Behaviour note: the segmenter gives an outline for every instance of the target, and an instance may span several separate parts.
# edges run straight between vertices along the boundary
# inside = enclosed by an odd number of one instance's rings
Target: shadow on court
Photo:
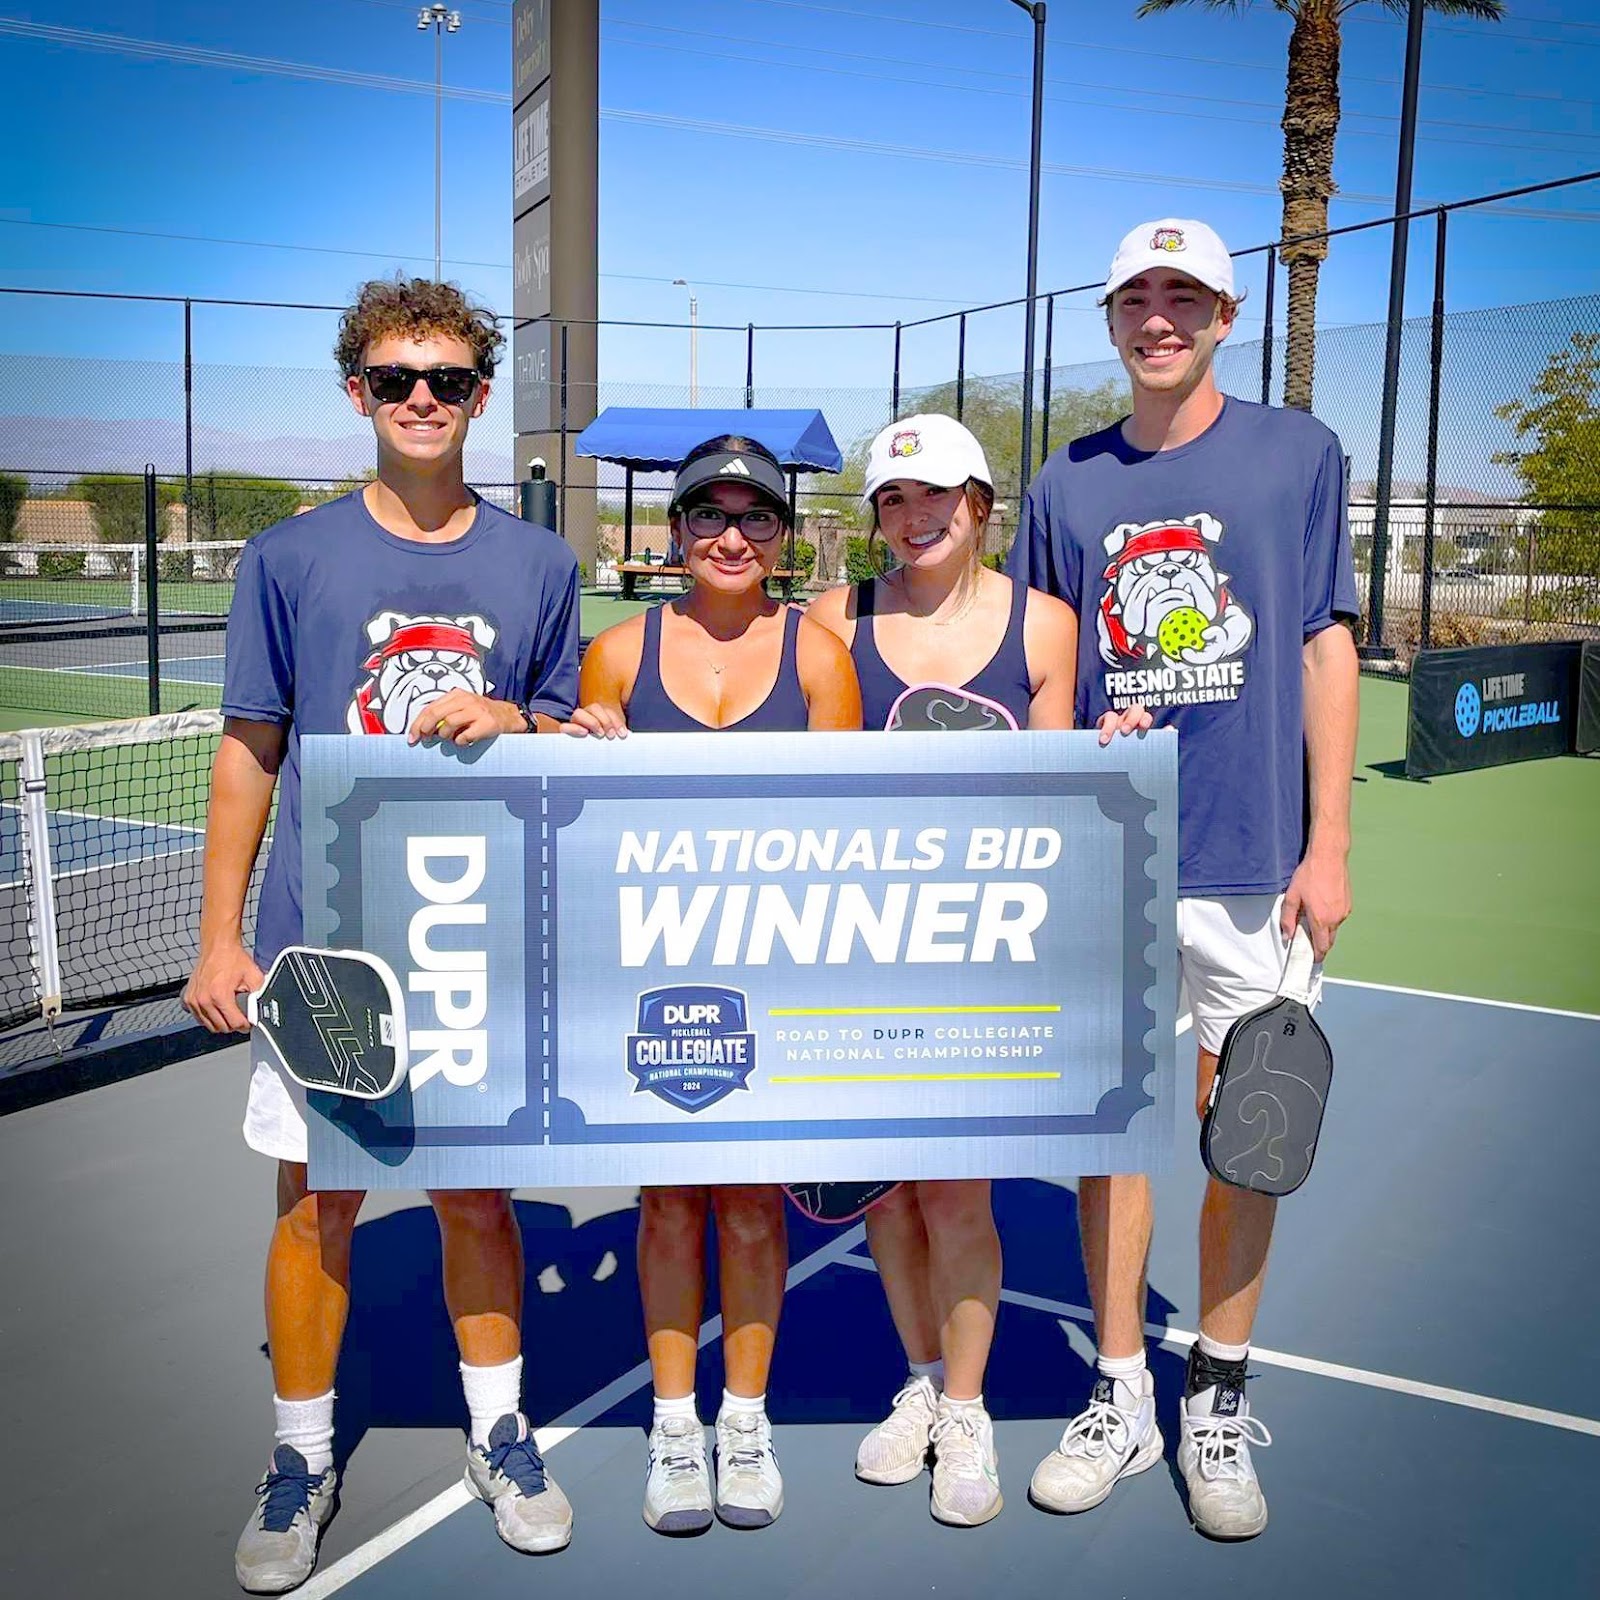
[[[356,1231],[352,1263],[352,1306],[338,1376],[336,1457],[343,1467],[371,1428],[466,1428],[455,1341],[443,1300],[439,1236],[431,1208],[413,1207],[361,1222]],[[608,1212],[572,1228],[565,1206],[518,1200],[515,1205],[526,1261],[524,1332],[526,1406],[536,1425],[547,1425],[645,1359],[635,1254],[636,1207]],[[877,1277],[870,1271],[833,1272],[829,1295],[791,1293],[786,1304],[769,1391],[769,1409],[776,1423],[876,1423],[905,1376],[904,1358]],[[1044,1182],[996,1183],[993,1194],[1009,1289],[1075,1305],[1087,1305],[1074,1193]],[[1068,1335],[1054,1318],[1030,1316],[1009,1333],[1005,1362],[992,1372],[988,1403],[996,1419],[1061,1418],[1078,1410],[1092,1381],[1077,1340],[1078,1360],[1067,1357]],[[810,1222],[788,1209],[790,1261],[802,1261],[841,1238],[840,1231]],[[713,1340],[701,1350],[696,1383],[705,1415],[714,1415],[724,1381],[721,1341]],[[600,1425],[649,1428],[650,1388],[647,1380],[604,1417]],[[720,1311],[713,1230],[708,1230],[708,1280],[704,1318]],[[1158,1386],[1172,1393],[1181,1377],[1181,1360],[1157,1352]],[[1176,1306],[1152,1288],[1147,1317],[1163,1323]]]

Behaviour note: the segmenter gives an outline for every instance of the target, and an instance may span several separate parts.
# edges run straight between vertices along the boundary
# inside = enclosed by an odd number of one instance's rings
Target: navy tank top
[[[1011,608],[1002,642],[985,666],[964,685],[909,685],[891,670],[877,648],[874,630],[875,579],[857,587],[857,619],[851,650],[861,688],[864,727],[871,729],[1001,729],[1026,727],[1032,694],[1024,640],[1024,621],[1028,590],[1013,580]]]
[[[656,606],[645,614],[643,647],[639,668],[626,710],[629,728],[641,732],[706,732],[710,731],[783,732],[805,731],[809,724],[809,713],[797,666],[797,640],[801,615],[797,609],[789,608],[785,621],[778,677],[765,700],[740,720],[718,729],[689,715],[666,694],[660,675],[661,617],[664,606]]]

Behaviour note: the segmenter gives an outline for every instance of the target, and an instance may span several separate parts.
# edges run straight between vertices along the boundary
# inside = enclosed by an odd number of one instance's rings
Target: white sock
[[[316,1474],[326,1471],[332,1464],[335,1392],[331,1388],[325,1395],[305,1400],[285,1400],[273,1394],[276,1442],[291,1446],[305,1458],[308,1472]]]
[[[682,1418],[698,1424],[698,1416],[694,1394],[681,1397],[666,1398],[658,1394],[653,1397],[653,1426],[669,1418]]]
[[[1137,1412],[1144,1397],[1144,1375],[1148,1369],[1145,1349],[1141,1348],[1135,1355],[1118,1358],[1101,1355],[1097,1356],[1097,1369],[1104,1376],[1112,1380],[1113,1402],[1119,1409],[1130,1413]]]
[[[491,1366],[460,1365],[463,1388],[471,1420],[470,1444],[487,1448],[492,1427],[501,1417],[521,1410],[522,1359],[520,1355],[508,1362]]]
[[[719,1419],[724,1416],[740,1414],[764,1415],[765,1411],[765,1393],[754,1397],[737,1396],[725,1388],[719,1413]]]
[[[931,1362],[923,1363],[909,1362],[909,1374],[914,1377],[926,1377],[930,1379],[936,1391],[943,1392],[945,1377],[944,1362],[942,1357]]]
[[[976,1397],[956,1399],[946,1392],[941,1395],[941,1403],[943,1407],[951,1409],[974,1409],[978,1411],[984,1411],[983,1396],[980,1392]]]
[[[1250,1347],[1248,1343],[1233,1345],[1224,1344],[1213,1339],[1203,1331],[1198,1334],[1197,1345],[1201,1352],[1211,1360],[1229,1364],[1241,1364],[1247,1360]]]

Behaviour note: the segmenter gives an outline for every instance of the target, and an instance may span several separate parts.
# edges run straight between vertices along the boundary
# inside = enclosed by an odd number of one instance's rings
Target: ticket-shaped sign
[[[304,937],[310,944],[366,950],[394,968],[405,996],[408,1079],[386,1100],[361,1102],[312,1093],[311,1180],[318,1187],[487,1187],[1053,1176],[1163,1169],[1174,1138],[1176,736],[1162,731],[1100,747],[1092,733],[634,735],[625,741],[508,736],[464,752],[363,736],[303,740]]]

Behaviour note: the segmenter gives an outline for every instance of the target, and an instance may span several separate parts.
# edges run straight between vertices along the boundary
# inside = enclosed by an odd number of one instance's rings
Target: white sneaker
[[[1068,1422],[1057,1448],[1037,1466],[1030,1484],[1030,1499],[1044,1509],[1061,1513],[1079,1513],[1096,1507],[1106,1499],[1119,1480],[1146,1470],[1162,1458],[1163,1439],[1156,1425],[1152,1375],[1147,1370],[1140,1375],[1141,1398],[1135,1411],[1126,1411],[1115,1404],[1113,1379],[1099,1375],[1088,1406]]]
[[[921,1475],[927,1464],[931,1432],[936,1419],[939,1393],[927,1375],[914,1375],[893,1398],[891,1414],[863,1439],[857,1453],[855,1474],[862,1481],[882,1485],[900,1485]]]
[[[1250,1445],[1265,1447],[1272,1443],[1267,1427],[1249,1414],[1248,1404],[1240,1388],[1219,1384],[1185,1400],[1178,1463],[1187,1485],[1190,1517],[1199,1532],[1218,1540],[1244,1540],[1260,1535],[1268,1522],[1267,1507],[1251,1460]]]
[[[235,1569],[238,1584],[250,1593],[273,1594],[285,1593],[303,1583],[315,1567],[320,1533],[334,1511],[338,1475],[331,1467],[319,1475],[309,1473],[302,1453],[287,1444],[278,1444],[263,1481],[257,1485],[257,1505],[236,1546]]]
[[[653,1530],[667,1534],[687,1534],[704,1532],[712,1522],[712,1500],[704,1431],[699,1421],[681,1417],[666,1417],[655,1423],[649,1436],[649,1461],[643,1510],[644,1519]]]
[[[783,1483],[772,1447],[770,1423],[765,1413],[740,1411],[720,1414],[716,1423],[716,1514],[727,1526],[744,1529],[763,1528],[774,1522],[783,1509]]]
[[[572,1538],[573,1510],[557,1483],[547,1473],[526,1418],[519,1412],[502,1415],[493,1425],[487,1446],[469,1446],[464,1483],[476,1496],[492,1507],[499,1536],[508,1545],[527,1554],[545,1554],[565,1548]]]
[[[941,1396],[931,1438],[934,1460],[931,1508],[934,1518],[947,1525],[972,1527],[985,1523],[997,1515],[1003,1506],[991,1420],[980,1405],[954,1405]]]

